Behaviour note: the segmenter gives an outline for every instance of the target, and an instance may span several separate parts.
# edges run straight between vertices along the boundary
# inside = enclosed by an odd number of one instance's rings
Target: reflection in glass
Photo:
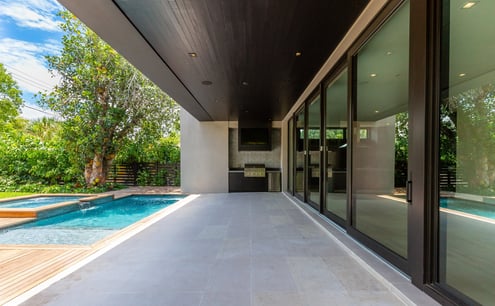
[[[357,59],[357,93],[356,120],[353,124],[353,195],[355,218],[352,223],[360,231],[401,256],[407,259],[407,204],[405,198],[405,192],[407,173],[408,139],[408,84],[409,50],[409,5],[407,1],[368,42],[359,52]]]
[[[292,118],[291,118],[288,123],[288,191],[293,194],[294,171],[293,173],[294,167],[294,149],[295,151],[294,144],[294,122]]]
[[[347,212],[346,190],[347,168],[346,162],[347,144],[347,69],[341,73],[341,74],[326,90],[326,132],[327,160],[327,192],[326,209],[330,212],[345,220]]]
[[[305,114],[304,109],[296,114],[296,126],[295,137],[296,153],[295,158],[296,158],[295,181],[295,194],[304,199],[304,179],[305,181],[304,172],[304,168],[305,150],[304,146],[305,124]]]
[[[321,106],[320,97],[318,96],[308,105],[308,151],[309,155],[308,182],[308,199],[315,204],[319,205],[320,201],[320,146]]]
[[[442,81],[443,87],[440,111],[440,126],[439,185],[440,189],[439,210],[440,231],[439,260],[439,279],[440,283],[459,292],[484,305],[494,304],[495,298],[495,99],[495,24],[493,20],[495,1],[476,1],[475,5],[467,9],[461,9],[465,1],[444,1],[444,20],[447,20],[443,38],[444,45],[450,47],[442,49],[442,57],[448,59],[442,69]]]

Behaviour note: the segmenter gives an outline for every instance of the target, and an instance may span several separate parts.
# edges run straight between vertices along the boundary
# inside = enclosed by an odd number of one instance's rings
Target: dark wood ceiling
[[[161,0],[114,0],[120,9],[208,114],[210,118],[197,118],[201,120],[233,121],[238,120],[281,120],[296,101],[369,1],[364,0]],[[189,53],[195,53],[197,57],[191,57]],[[296,56],[296,52],[301,52],[301,56]]]

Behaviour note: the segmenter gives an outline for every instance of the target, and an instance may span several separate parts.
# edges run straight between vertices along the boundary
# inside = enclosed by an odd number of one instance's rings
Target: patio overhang
[[[282,120],[344,36],[370,0],[333,1],[323,0],[307,1],[299,0],[277,1],[203,1],[181,0],[153,1],[123,0],[58,0],[66,7],[180,104],[183,108],[200,121],[235,121],[240,120],[273,121]]]

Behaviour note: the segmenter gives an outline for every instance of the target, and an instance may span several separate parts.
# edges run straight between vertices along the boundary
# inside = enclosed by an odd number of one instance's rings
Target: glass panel
[[[405,189],[407,170],[408,136],[408,77],[409,55],[409,6],[408,2],[401,7],[360,51],[357,60],[357,94],[356,119],[354,123],[353,152],[353,194],[355,218],[352,223],[358,230],[405,258],[407,257],[407,204],[405,198]]]
[[[304,161],[305,157],[304,150],[305,150],[304,145],[305,123],[305,113],[302,109],[296,116],[296,133],[295,138],[296,152],[295,159],[296,157],[295,165],[296,163],[295,180],[295,194],[301,196],[299,197],[304,198]]]
[[[321,101],[319,96],[308,105],[308,146],[309,158],[308,181],[308,199],[312,202],[318,205],[320,204],[320,142],[321,110]]]
[[[346,203],[346,189],[347,167],[346,163],[347,145],[347,87],[347,69],[326,89],[326,135],[327,157],[327,192],[326,209],[345,220],[347,212]]]
[[[440,111],[440,151],[439,172],[440,198],[439,202],[440,240],[439,256],[440,270],[439,281],[483,305],[493,304],[495,300],[495,102],[495,26],[493,19],[495,8],[495,1],[473,1],[469,6],[467,1],[444,1],[444,31],[442,57],[442,101]]]
[[[288,127],[288,191],[293,194],[294,171],[293,173],[294,167],[294,152],[295,148],[294,147],[294,122],[292,118],[289,120]]]

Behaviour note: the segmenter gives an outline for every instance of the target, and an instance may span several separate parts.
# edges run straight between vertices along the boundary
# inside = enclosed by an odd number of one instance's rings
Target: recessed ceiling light
[[[393,52],[389,51],[385,54],[388,55],[392,55],[392,53]]]
[[[247,86],[250,84],[248,82],[244,81],[241,83],[243,86]]]
[[[202,84],[207,86],[212,85],[212,82],[208,80],[205,80],[201,82]]]
[[[191,52],[187,54],[189,55],[189,56],[193,58],[197,57],[197,53],[193,52]]]
[[[473,7],[477,4],[478,4],[479,1],[469,1],[465,3],[464,3],[462,7],[462,9],[469,9]]]
[[[466,76],[466,73],[461,73],[460,72],[459,77],[463,77]]]
[[[369,75],[371,76],[369,77],[375,77],[378,75],[374,73],[373,73]]]
[[[295,54],[296,57],[298,57],[302,55],[303,54],[299,51],[298,50]]]
[[[373,112],[378,113],[379,113],[379,110],[376,110]]]

